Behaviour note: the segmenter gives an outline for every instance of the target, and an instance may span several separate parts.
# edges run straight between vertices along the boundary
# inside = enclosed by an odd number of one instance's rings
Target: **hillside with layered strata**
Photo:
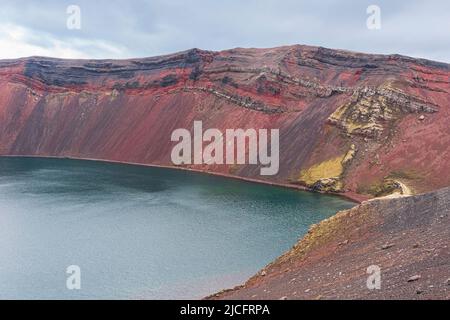
[[[269,49],[234,49],[217,52],[194,49],[170,55],[148,58],[124,60],[66,60],[38,57],[0,61],[0,155],[25,155],[88,158],[172,166],[170,155],[174,143],[170,141],[171,133],[178,128],[192,129],[194,121],[201,120],[205,129],[217,128],[223,131],[229,128],[280,128],[280,170],[276,176],[259,176],[259,165],[185,165],[194,169],[309,188],[318,191],[343,193],[357,199],[363,199],[394,193],[419,193],[450,185],[450,147],[450,113],[450,65],[396,55],[373,55],[296,45]]]

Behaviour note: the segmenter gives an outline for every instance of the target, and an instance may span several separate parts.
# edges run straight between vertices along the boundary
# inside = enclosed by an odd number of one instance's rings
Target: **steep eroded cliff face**
[[[194,120],[202,120],[204,129],[263,128],[280,129],[280,170],[276,176],[260,176],[260,167],[256,165],[189,165],[196,169],[289,184],[302,185],[316,190],[373,196],[396,192],[420,192],[450,185],[450,128],[447,124],[449,119],[450,65],[395,55],[371,55],[299,45],[268,49],[235,49],[218,52],[203,51],[196,49],[160,57],[124,60],[65,60],[37,57],[0,61],[0,155],[29,155],[92,158],[148,164],[171,165],[170,153],[175,143],[171,141],[171,133],[178,128],[192,129]]]

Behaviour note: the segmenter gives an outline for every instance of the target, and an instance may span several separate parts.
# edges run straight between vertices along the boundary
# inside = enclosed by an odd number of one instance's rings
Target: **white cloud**
[[[74,2],[81,7],[82,29],[74,31],[66,29],[66,7],[70,2],[55,0],[44,0],[37,2],[29,0],[2,0],[0,15],[0,44],[2,48],[0,58],[39,55],[78,58],[124,58],[150,56],[174,52],[195,47],[208,50],[219,50],[237,47],[273,47],[292,44],[314,45],[372,53],[397,53],[450,62],[450,4],[449,0],[407,1],[377,0],[323,0],[314,2],[309,0],[229,0],[225,1],[207,0],[135,0],[131,1],[91,0],[78,0]],[[367,15],[366,8],[374,3],[381,8],[382,29],[369,31],[366,26]]]
[[[97,58],[121,58],[127,56],[127,51],[124,47],[115,45],[101,40],[94,40],[77,38],[59,39],[48,33],[31,30],[22,26],[7,23],[5,24],[0,24],[0,53],[0,59],[7,59],[32,56],[45,56],[76,59]]]

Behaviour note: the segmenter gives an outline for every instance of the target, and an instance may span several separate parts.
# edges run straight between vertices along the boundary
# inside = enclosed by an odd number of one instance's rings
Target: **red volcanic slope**
[[[271,263],[241,286],[215,294],[208,299],[255,299],[259,300],[278,299],[416,299],[426,300],[433,299],[450,300],[450,294],[450,198],[450,187],[425,194],[405,197],[373,199],[351,209],[339,212],[332,217],[312,226],[309,231],[293,248]],[[374,270],[380,271],[380,287],[368,286],[373,283]]]
[[[300,184],[318,190],[365,194],[372,196],[386,194],[406,185],[415,193],[450,185],[450,132],[449,119],[450,65],[396,55],[372,55],[297,45],[268,49],[236,49],[214,52],[195,49],[175,54],[150,58],[123,60],[65,60],[37,57],[0,61],[0,155],[29,155],[92,158],[148,164],[171,165],[170,153],[174,144],[169,140],[175,128],[192,128],[193,120],[202,120],[204,129],[209,128],[280,128],[280,170],[277,176],[261,177],[257,165],[211,166],[190,166],[196,169],[282,183]]]

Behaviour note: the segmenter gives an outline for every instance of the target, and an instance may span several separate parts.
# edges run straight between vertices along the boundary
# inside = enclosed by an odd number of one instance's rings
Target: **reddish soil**
[[[38,57],[0,61],[0,155],[70,157],[163,166],[173,166],[169,156],[175,143],[170,141],[171,133],[178,128],[192,129],[194,120],[202,120],[204,129],[280,129],[280,170],[276,176],[260,176],[260,165],[186,165],[181,168],[270,183],[325,192],[337,192],[358,201],[391,192],[404,185],[414,193],[427,192],[450,185],[450,65],[396,55],[374,55],[298,45],[268,49],[234,49],[216,52],[195,49],[159,57],[123,60],[66,60]],[[219,294],[217,298],[279,299],[398,298],[449,299],[449,190],[443,190],[418,197],[374,200],[320,223],[294,248],[241,288]],[[382,290],[368,290],[366,268],[373,264],[379,265],[382,272]],[[307,179],[305,173],[316,172],[315,168],[322,168],[323,175]],[[407,282],[413,275],[421,278]]]
[[[236,49],[214,52],[195,49],[170,55],[150,58],[123,60],[65,60],[37,57],[0,61],[0,155],[24,155],[90,158],[136,163],[171,166],[170,153],[175,143],[170,141],[171,132],[177,128],[192,128],[194,120],[202,120],[204,128],[217,128],[223,131],[228,128],[280,128],[280,172],[275,176],[260,176],[259,165],[192,165],[187,167],[199,170],[282,184],[304,185],[315,190],[334,191],[301,181],[300,172],[326,160],[344,155],[354,144],[356,152],[352,160],[346,163],[340,178],[342,186],[339,191],[361,201],[374,196],[374,186],[383,185],[386,176],[398,178],[415,192],[423,192],[450,185],[450,162],[447,161],[450,141],[449,113],[450,67],[446,64],[394,55],[373,55],[297,45],[270,49]],[[370,115],[377,125],[378,132],[347,132],[342,123],[330,121],[330,115],[340,107],[349,103],[362,104],[367,97],[367,90],[376,90],[374,97],[383,100],[389,116],[375,113]],[[344,116],[366,125],[370,119],[360,110],[349,110]]]

